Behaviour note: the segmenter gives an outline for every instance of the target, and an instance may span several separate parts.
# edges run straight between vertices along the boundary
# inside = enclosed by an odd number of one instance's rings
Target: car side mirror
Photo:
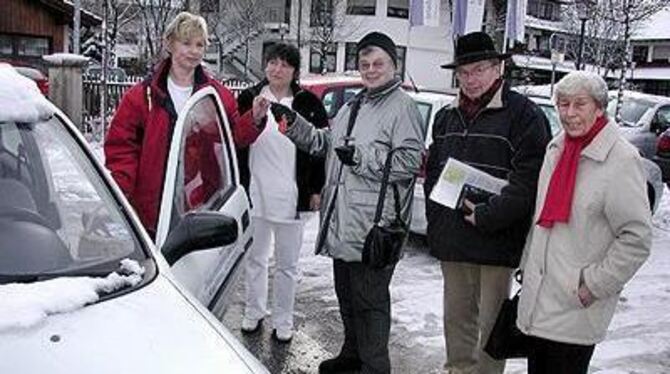
[[[161,250],[168,264],[172,265],[186,255],[198,250],[209,249],[232,244],[237,240],[238,234],[238,226],[236,220],[231,217],[219,212],[190,212],[185,214],[175,228],[171,230]]]

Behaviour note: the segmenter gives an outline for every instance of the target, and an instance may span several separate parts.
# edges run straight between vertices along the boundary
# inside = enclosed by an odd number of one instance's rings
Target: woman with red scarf
[[[555,87],[555,100],[563,130],[548,145],[540,175],[533,226],[529,234],[521,265],[523,272],[523,285],[519,303],[517,325],[521,331],[530,336],[532,349],[528,358],[528,373],[558,373],[575,374],[586,373],[596,344],[603,340],[623,287],[633,276],[649,255],[651,243],[651,224],[641,158],[637,150],[620,135],[616,124],[607,118],[607,84],[596,74],[579,71],[568,74]]]

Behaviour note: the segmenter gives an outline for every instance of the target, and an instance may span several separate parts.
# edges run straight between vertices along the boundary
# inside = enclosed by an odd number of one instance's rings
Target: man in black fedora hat
[[[504,361],[495,361],[482,350],[497,316],[502,301],[508,296],[512,272],[519,264],[534,205],[537,181],[546,146],[550,139],[549,125],[540,108],[526,97],[511,90],[501,77],[501,61],[509,56],[497,52],[490,37],[482,32],[474,32],[458,38],[454,61],[441,66],[447,69],[453,69],[460,87],[459,95],[452,104],[442,109],[436,114],[426,171],[425,194],[429,197],[449,157],[456,159],[508,182],[499,195],[465,192],[460,208],[451,209],[427,198],[426,212],[428,224],[427,237],[431,254],[440,260],[444,279],[444,330],[447,354],[446,368],[448,373],[503,373]]]

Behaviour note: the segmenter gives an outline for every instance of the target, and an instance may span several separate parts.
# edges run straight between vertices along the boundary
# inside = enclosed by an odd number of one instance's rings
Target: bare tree
[[[186,5],[186,0],[133,0],[139,11],[142,21],[142,28],[144,33],[147,58],[155,62],[161,58],[163,54],[163,47],[162,37],[171,19],[175,17],[177,13],[185,9]]]
[[[346,38],[355,32],[360,25],[360,21],[355,21],[350,17],[346,17],[348,2],[347,0],[312,0],[310,9],[308,42],[313,52],[317,53],[320,59],[321,73],[327,72],[327,56],[335,52],[336,44],[335,42]]]
[[[626,86],[626,74],[632,58],[630,43],[631,35],[649,18],[664,8],[670,5],[670,0],[601,0],[589,2],[589,18],[586,22],[586,31],[584,37],[584,60],[593,64],[597,72],[605,77],[610,72],[619,71],[619,98],[616,116],[618,116],[624,90]],[[564,14],[564,23],[575,39],[576,43],[568,43],[567,55],[576,60],[579,34],[579,29],[576,4],[572,3],[566,7]]]
[[[126,0],[107,0],[108,5],[107,12],[107,50],[108,56],[115,56],[116,45],[124,39],[124,31],[128,32],[128,26],[137,21],[139,16],[139,12],[138,8]],[[102,14],[104,1],[94,0],[82,0],[82,4],[87,10],[91,10],[97,14]],[[85,32],[81,34],[83,42],[89,40],[94,37],[92,32]],[[102,35],[98,35],[98,39],[102,42]]]
[[[212,38],[218,46],[220,62],[229,59],[238,59],[238,55],[241,51],[243,56],[240,62],[243,66],[245,78],[249,76],[251,56],[250,55],[250,43],[263,32],[266,15],[262,0],[232,0],[216,5],[206,3],[213,0],[201,0],[201,6],[206,4],[208,12],[202,13],[208,22]]]

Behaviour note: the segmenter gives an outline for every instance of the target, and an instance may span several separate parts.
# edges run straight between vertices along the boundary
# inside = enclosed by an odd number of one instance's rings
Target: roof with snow
[[[40,3],[53,10],[63,15],[65,19],[70,20],[73,18],[74,12],[74,5],[72,1],[68,0],[39,0]],[[81,11],[81,22],[83,26],[99,26],[102,22],[102,18],[93,13],[82,8]]]
[[[632,35],[632,40],[662,40],[666,39],[670,40],[670,7],[669,7],[662,10],[651,17]]]

